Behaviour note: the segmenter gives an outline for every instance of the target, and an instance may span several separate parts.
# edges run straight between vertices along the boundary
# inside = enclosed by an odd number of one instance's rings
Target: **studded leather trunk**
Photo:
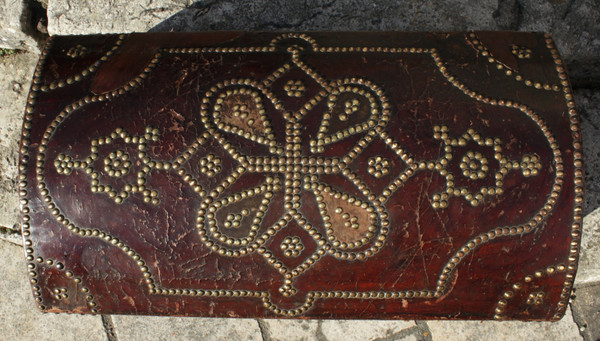
[[[24,244],[34,296],[39,308],[45,312],[112,313],[276,318],[483,319],[558,320],[565,313],[576,270],[582,218],[583,173],[580,129],[565,68],[550,37],[544,34],[489,32],[461,33],[215,33],[110,35],[55,37],[48,40],[35,73],[24,120],[19,176]]]

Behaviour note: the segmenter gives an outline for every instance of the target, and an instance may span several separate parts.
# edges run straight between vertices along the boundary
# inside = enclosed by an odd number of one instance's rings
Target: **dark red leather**
[[[34,297],[43,311],[60,312],[252,317],[418,319],[487,319],[558,320],[564,314],[575,276],[581,226],[583,177],[580,128],[564,66],[550,38],[541,34],[500,32],[450,33],[269,33],[217,32],[54,37],[48,42],[35,74],[24,121],[20,173],[23,233]]]

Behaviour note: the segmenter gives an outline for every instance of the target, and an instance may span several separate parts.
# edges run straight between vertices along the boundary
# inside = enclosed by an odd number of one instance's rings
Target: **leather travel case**
[[[19,173],[23,236],[33,294],[40,310],[49,312],[279,318],[394,319],[486,319],[559,320],[566,310],[576,270],[582,218],[583,172],[580,127],[565,69],[551,38],[545,34],[502,32],[430,33],[282,33],[206,32],[51,37],[47,43],[34,76],[23,125]]]

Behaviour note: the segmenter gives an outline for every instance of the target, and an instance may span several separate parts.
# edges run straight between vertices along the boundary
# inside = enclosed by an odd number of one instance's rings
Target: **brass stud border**
[[[457,266],[467,254],[471,253],[476,248],[498,237],[506,236],[521,235],[534,231],[540,226],[551,212],[562,189],[564,174],[564,166],[562,156],[555,137],[547,126],[544,120],[529,107],[514,101],[490,98],[484,95],[470,89],[447,71],[446,67],[437,53],[437,51],[433,51],[431,55],[439,70],[446,79],[454,86],[470,97],[484,103],[518,109],[538,125],[545,136],[549,145],[553,152],[556,173],[552,190],[546,202],[543,206],[527,223],[516,226],[497,227],[481,234],[473,238],[461,247],[450,259],[444,268],[439,278],[435,296],[441,296],[446,289],[447,280]]]
[[[40,90],[42,71],[47,59],[48,53],[53,44],[53,37],[49,37],[43,50],[34,72],[32,83],[28,97],[25,112],[20,145],[19,174],[19,191],[21,214],[21,225],[24,245],[29,272],[30,281],[35,299],[38,309],[43,311],[47,308],[44,304],[41,297],[41,289],[38,285],[37,272],[33,271],[37,265],[34,263],[35,257],[35,253],[31,236],[31,220],[28,196],[29,194],[27,187],[27,171],[29,166],[30,138],[35,102]]]
[[[550,35],[546,33],[545,38],[546,46],[552,55],[565,99],[573,142],[574,189],[575,197],[575,202],[573,210],[573,222],[571,226],[571,238],[566,277],[563,286],[562,292],[555,312],[554,319],[558,320],[564,315],[570,296],[573,285],[578,262],[583,220],[583,203],[584,181],[583,162],[582,139],[579,123],[580,123],[579,116],[576,110],[572,92],[563,62]]]
[[[538,270],[531,274],[524,276],[521,281],[516,281],[505,290],[502,293],[501,298],[497,302],[494,308],[494,313],[493,318],[496,320],[501,320],[505,319],[504,312],[507,306],[514,297],[517,292],[523,290],[523,286],[535,280],[539,279],[543,277],[548,277],[558,273],[566,272],[566,266],[562,264],[554,266],[548,266],[546,269]]]
[[[448,74],[435,49],[413,48],[355,47],[319,47],[313,42],[313,50],[321,52],[363,52],[426,53],[430,54],[440,71],[451,83],[469,96],[490,104],[512,107],[519,109],[525,113],[540,125],[541,118],[533,113],[528,112],[529,108],[514,102],[490,99],[486,97],[468,89],[454,77]],[[578,250],[578,236],[581,225],[582,176],[581,163],[581,145],[577,117],[572,99],[562,64],[556,52],[552,51],[562,83],[572,124],[571,128],[574,137],[576,177],[576,190],[578,203],[575,208],[575,220],[572,233],[575,244],[571,253],[576,254],[569,257],[568,273],[573,275],[575,270]],[[29,233],[29,209],[27,205],[26,173],[29,158],[27,154],[29,146],[29,134],[36,94],[40,89],[40,82],[41,70],[51,44],[49,43],[44,50],[36,71],[26,111],[21,148],[20,178],[23,233],[27,245]],[[309,298],[301,308],[293,310],[282,310],[271,304],[268,308],[272,311],[291,316],[303,313],[310,307],[316,298],[330,298],[335,297],[362,298],[431,297],[439,296],[445,290],[443,286],[435,291],[426,290],[418,291],[406,291],[394,293],[384,292],[369,292],[365,293],[355,292],[311,292],[307,294]],[[145,72],[122,88],[105,95],[100,95],[86,98],[67,107],[51,125],[42,142],[48,143],[53,131],[68,114],[88,102],[104,101],[128,91],[144,79],[158,60],[159,53]],[[195,295],[215,297],[226,296],[237,296],[260,297],[266,302],[270,304],[269,293],[261,292],[230,290],[213,290],[169,289],[158,288],[153,284],[149,284],[150,292],[157,294],[182,295]],[[274,52],[275,46],[259,48],[215,48],[210,50],[200,51],[193,49],[168,49],[169,53],[230,52]],[[388,138],[386,143],[392,147],[411,166],[396,181],[401,183],[414,174],[413,159],[395,142]],[[43,164],[45,147],[39,150],[37,164],[39,170]],[[555,153],[555,159],[557,166],[561,166],[558,172],[562,174],[562,160],[556,146]],[[60,212],[51,201],[47,206],[55,216],[60,217]],[[563,292],[567,289],[567,297],[572,283],[572,276],[565,281]],[[42,193],[47,190],[43,181],[43,174],[38,174],[38,178],[42,178],[38,186]],[[141,269],[147,279],[151,280],[151,276],[146,266],[141,264]],[[447,266],[440,277],[445,279],[454,266]],[[100,236],[96,231],[83,229],[83,235]],[[116,238],[104,235],[104,239],[114,244],[120,244]],[[33,248],[29,247],[25,249],[29,259],[34,253]],[[379,128],[378,134],[386,140],[386,133]],[[555,180],[555,192],[559,192],[561,187]],[[547,42],[548,48],[553,48],[552,42],[548,37]],[[490,238],[482,237],[478,244],[485,242]],[[544,219],[536,215],[535,220],[539,222]],[[510,235],[514,234],[510,227],[506,234]],[[296,213],[293,219],[303,219]],[[546,129],[545,135],[554,138]],[[563,308],[560,305],[557,309],[557,314]],[[517,229],[514,233],[524,233]],[[301,35],[292,37],[307,38]],[[568,300],[566,296],[561,302]],[[471,241],[465,246],[470,247]],[[64,221],[65,217],[57,219]],[[465,256],[457,253],[461,258]],[[31,280],[36,280],[34,275]],[[554,204],[550,201],[550,207]],[[500,234],[504,234],[503,228]]]
[[[64,87],[80,81],[86,77],[94,73],[98,69],[100,65],[111,57],[118,49],[122,45],[125,35],[121,34],[118,38],[113,47],[91,65],[86,68],[75,75],[67,77],[65,80],[60,80],[54,81],[49,84],[45,85],[41,85],[39,89],[43,92],[47,92],[55,89]],[[76,58],[70,55],[72,58]]]
[[[505,70],[506,76],[513,77],[517,81],[522,83],[529,87],[542,90],[559,92],[561,88],[556,84],[543,83],[533,80],[524,78],[520,73],[506,65],[493,56],[489,50],[485,46],[477,37],[475,33],[471,31],[465,38],[475,49],[480,54],[491,64],[496,66],[499,71]],[[520,53],[515,53],[513,48],[513,53],[520,59],[526,59],[530,57],[520,57]]]
[[[28,264],[28,267],[31,277],[35,270],[38,266],[43,264],[48,267],[54,267],[64,273],[65,277],[71,279],[75,284],[79,292],[84,295],[91,313],[95,314],[98,313],[98,306],[94,299],[94,296],[90,293],[88,288],[83,285],[82,279],[74,274],[74,272],[66,268],[65,267],[64,263],[50,258],[46,259],[39,256],[36,259]],[[35,300],[41,311],[46,310],[48,307],[43,304],[42,299],[41,287],[39,287],[36,282],[32,287]],[[55,299],[59,301],[68,298],[69,292],[67,288],[55,288],[53,291]],[[36,265],[37,262],[40,265]]]

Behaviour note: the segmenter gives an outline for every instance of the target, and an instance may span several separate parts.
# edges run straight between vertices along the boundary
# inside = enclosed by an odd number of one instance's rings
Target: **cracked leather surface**
[[[59,312],[254,317],[346,318],[558,319],[564,313],[576,269],[581,213],[582,170],[579,127],[566,74],[552,40],[542,34],[490,32],[456,33],[222,33],[115,35],[53,38],[48,42],[35,74],[25,119],[21,150],[22,223],[34,297],[43,311]]]

